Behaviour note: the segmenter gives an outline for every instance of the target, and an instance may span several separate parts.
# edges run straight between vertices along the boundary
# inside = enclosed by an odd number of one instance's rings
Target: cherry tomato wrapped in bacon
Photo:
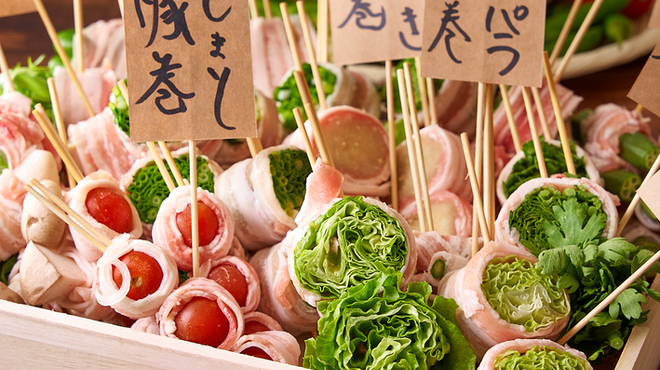
[[[95,293],[100,304],[113,307],[116,311],[129,318],[136,319],[154,315],[158,310],[163,302],[178,285],[178,272],[175,261],[166,251],[152,243],[144,240],[131,239],[127,233],[114,238],[112,243],[97,263],[98,279],[98,288]]]
[[[264,313],[258,311],[254,311],[244,315],[244,335],[253,334],[258,332],[267,331],[281,331],[283,330],[281,326],[275,319]]]
[[[226,256],[217,262],[209,271],[207,278],[211,279],[229,291],[236,300],[244,314],[250,312],[255,311],[259,305],[261,292],[259,278],[254,268],[243,259],[232,256]]]
[[[285,363],[292,365],[299,365],[298,361],[300,356],[300,347],[295,337],[284,331],[266,331],[242,336],[236,344],[233,350],[235,352],[257,357],[271,360],[276,362]]]
[[[196,277],[186,281],[167,298],[156,315],[157,320],[160,324],[160,335],[186,340],[223,349],[230,349],[243,334],[244,328],[244,320],[240,307],[228,291],[213,281],[202,277]]]

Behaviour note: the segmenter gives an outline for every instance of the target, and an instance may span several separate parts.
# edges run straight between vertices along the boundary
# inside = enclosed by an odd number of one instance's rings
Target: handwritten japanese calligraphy
[[[545,9],[530,0],[451,0],[449,1],[426,1],[424,12],[426,19],[437,19],[437,22],[425,22],[421,60],[421,71],[423,76],[450,79],[540,87],[543,75],[542,52],[544,33]]]
[[[417,56],[421,53],[422,37],[424,0],[331,0],[330,4],[332,35],[332,42],[335,46],[333,56],[334,62],[341,65],[348,64],[372,62],[394,59],[402,59]]]
[[[639,75],[628,94],[629,98],[641,105],[656,115],[660,114],[660,97],[657,93],[657,87],[660,82],[660,41],[655,47],[641,71]]]
[[[244,37],[249,31],[249,16],[247,4],[241,0],[124,0],[127,59],[131,105],[131,141],[149,141],[257,137],[249,38]]]

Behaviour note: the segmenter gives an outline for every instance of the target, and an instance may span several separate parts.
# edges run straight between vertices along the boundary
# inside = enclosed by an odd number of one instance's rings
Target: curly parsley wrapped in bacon
[[[305,340],[306,348],[302,366],[312,369],[425,369],[433,368],[454,369],[475,369],[475,356],[455,322],[456,302],[442,297],[436,297],[430,307],[427,302],[432,289],[427,283],[410,283],[406,291],[401,291],[397,286],[401,275],[377,278],[348,289],[338,299],[319,302],[318,308],[322,316],[318,324],[318,338]]]

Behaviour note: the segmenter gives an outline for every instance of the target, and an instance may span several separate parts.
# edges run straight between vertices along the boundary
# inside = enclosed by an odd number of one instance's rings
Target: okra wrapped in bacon
[[[235,164],[222,174],[216,183],[215,192],[230,209],[236,225],[236,236],[247,250],[253,251],[274,245],[283,239],[287,232],[297,226],[294,219],[301,207],[306,191],[305,182],[312,169],[306,154],[293,146],[278,145],[264,149],[258,155]]]
[[[178,288],[171,293],[163,303],[156,316],[160,326],[160,335],[181,339],[222,349],[231,349],[243,334],[244,326],[243,315],[239,306],[230,293],[215,282],[206,278],[196,277],[187,280]]]
[[[113,239],[112,243],[97,262],[98,276],[98,288],[95,294],[100,304],[110,306],[123,315],[135,319],[151,316],[157,312],[163,302],[178,285],[179,277],[175,261],[165,250],[148,241],[130,238],[129,234],[123,234]]]
[[[153,226],[152,235],[155,244],[167,250],[173,257],[179,269],[186,271],[192,271],[193,267],[192,254],[191,188],[189,184],[174,189],[162,203]],[[217,196],[201,188],[197,188],[198,206],[199,252],[200,265],[207,263],[212,264],[227,255],[232,246],[234,235],[234,221],[228,208]]]
[[[126,194],[120,189],[118,181],[105,171],[101,170],[88,175],[65,195],[65,200],[72,209],[83,217],[94,227],[110,239],[127,232],[133,238],[138,239],[142,234],[142,225],[137,211]],[[98,260],[103,254],[99,249],[74,229],[70,227],[71,234],[77,248],[85,258],[92,262]]]
[[[570,318],[571,308],[567,290],[557,288],[558,275],[551,276],[544,274],[542,268],[536,265],[536,257],[523,248],[500,242],[489,242],[471,259],[465,267],[449,275],[441,284],[439,294],[455,300],[459,307],[457,317],[459,325],[479,359],[488,349],[498,343],[519,338],[545,338],[556,339],[567,324]]]

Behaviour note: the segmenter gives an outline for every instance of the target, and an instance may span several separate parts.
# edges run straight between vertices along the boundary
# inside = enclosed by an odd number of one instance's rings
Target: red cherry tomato
[[[244,335],[251,334],[259,332],[267,331],[271,330],[266,326],[256,321],[248,321],[250,322],[245,322],[244,327]]]
[[[229,329],[229,323],[225,315],[220,309],[216,301],[201,297],[195,297],[184,305],[174,319],[176,327],[175,335],[179,338],[184,340],[206,345],[217,347],[226,339]]]
[[[238,270],[236,266],[229,264],[222,264],[213,268],[208,274],[208,278],[216,282],[221,286],[229,291],[241,307],[245,307],[248,289],[247,282],[244,275]]]
[[[257,347],[249,347],[244,350],[240,353],[256,357],[265,359],[273,361],[272,360],[272,359],[266,352],[261,349]]]
[[[130,287],[127,297],[137,301],[157,291],[161,284],[163,277],[163,272],[159,263],[152,257],[144,253],[135,251],[131,251],[119,259],[127,266],[131,276]],[[122,285],[123,278],[119,270],[113,266],[113,279],[118,288]]]
[[[653,0],[631,0],[625,8],[620,12],[632,19],[636,19],[640,17],[649,11],[653,3]]]
[[[214,210],[202,202],[198,200],[198,219],[199,241],[199,246],[207,245],[217,236],[219,227],[219,222]],[[185,210],[176,215],[176,219],[177,225],[184,239],[184,242],[187,246],[192,247],[191,207],[188,205]]]
[[[133,222],[131,208],[127,201],[118,189],[104,187],[92,189],[87,195],[85,205],[90,215],[96,220],[118,233],[127,233],[132,230]]]

